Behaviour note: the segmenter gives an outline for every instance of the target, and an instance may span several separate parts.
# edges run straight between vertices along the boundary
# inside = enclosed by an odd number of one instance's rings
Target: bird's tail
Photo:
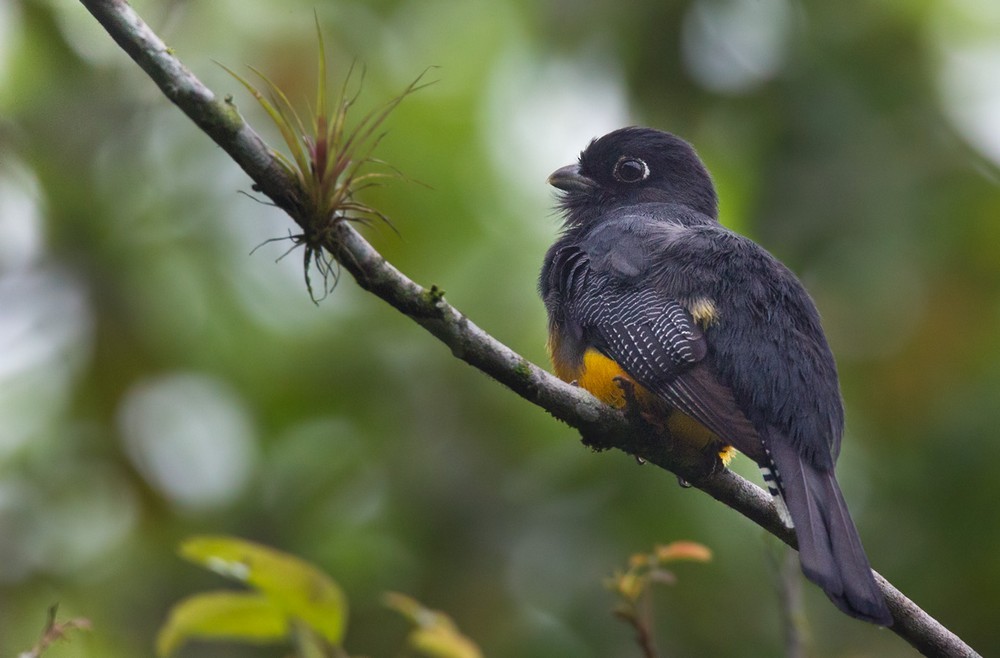
[[[790,529],[795,527],[782,495],[775,471],[770,465],[760,466],[761,473],[766,486],[772,498],[772,502],[783,524]]]
[[[784,500],[796,530],[802,569],[807,578],[820,586],[837,607],[850,616],[884,626],[890,626],[893,620],[883,596],[876,583],[858,534],[832,469],[822,470],[802,459],[795,446],[786,440],[769,441],[771,457]]]

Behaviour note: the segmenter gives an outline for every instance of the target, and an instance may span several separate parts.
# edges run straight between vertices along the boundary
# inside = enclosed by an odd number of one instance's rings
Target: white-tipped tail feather
[[[792,529],[795,527],[788,509],[781,494],[777,476],[771,467],[761,466],[760,469],[767,488],[772,498],[773,504],[782,522],[787,528]]]

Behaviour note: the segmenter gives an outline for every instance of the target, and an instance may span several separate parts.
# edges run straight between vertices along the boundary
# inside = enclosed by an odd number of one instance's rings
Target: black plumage
[[[577,164],[555,171],[549,182],[559,189],[566,228],[546,256],[539,285],[549,316],[553,360],[560,372],[579,372],[587,350],[595,350],[612,360],[642,387],[776,474],[778,488],[796,529],[803,571],[848,615],[887,626],[892,619],[873,576],[833,472],[845,423],[835,362],[824,335],[815,305],[797,278],[762,247],[718,224],[716,194],[708,172],[692,148],[676,136],[645,128],[625,128],[591,142]]]

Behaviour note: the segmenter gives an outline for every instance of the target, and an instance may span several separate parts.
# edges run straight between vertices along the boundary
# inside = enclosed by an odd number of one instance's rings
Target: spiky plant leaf
[[[222,66],[252,94],[278,129],[291,157],[276,152],[277,161],[297,180],[300,211],[295,219],[303,228],[303,233],[292,237],[294,244],[304,248],[305,283],[311,298],[318,301],[311,284],[309,270],[314,267],[324,281],[324,296],[337,281],[338,267],[323,247],[331,237],[330,229],[340,220],[369,224],[381,221],[392,228],[392,222],[384,212],[357,199],[358,192],[404,177],[399,170],[373,156],[386,133],[381,127],[389,116],[406,97],[432,83],[424,82],[426,69],[399,94],[365,114],[356,122],[350,123],[347,117],[359,98],[364,79],[363,68],[355,91],[350,91],[356,71],[353,62],[343,82],[337,101],[332,104],[327,86],[327,61],[326,44],[317,17],[316,22],[318,49],[317,83],[314,108],[309,109],[308,121],[303,121],[282,89],[256,68],[249,69],[264,82],[264,92],[227,67]]]

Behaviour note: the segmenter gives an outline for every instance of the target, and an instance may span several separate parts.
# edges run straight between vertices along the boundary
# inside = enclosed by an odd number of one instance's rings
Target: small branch
[[[655,647],[655,643],[648,625],[636,616],[631,614],[625,614],[619,613],[617,616],[625,621],[633,630],[635,634],[635,639],[642,653],[643,658],[659,658],[659,655]]]
[[[768,558],[774,573],[775,588],[777,592],[784,631],[785,658],[805,658],[807,654],[807,642],[808,628],[803,606],[802,580],[797,554],[786,546],[775,545],[772,550],[768,550]]]
[[[221,100],[175,57],[172,52],[138,15],[125,0],[80,0],[118,44],[147,74],[159,87],[165,96],[175,104],[238,163],[255,183],[255,188],[267,195],[285,210],[295,209],[296,185],[277,161],[274,153],[243,119],[229,97]]]
[[[632,427],[623,414],[602,404],[587,393],[557,379],[490,336],[444,300],[439,291],[418,286],[390,264],[345,221],[330,230],[324,246],[364,289],[372,292],[425,328],[450,348],[453,354],[589,437],[600,437],[602,446],[618,448],[672,472],[742,514],[794,548],[794,534],[783,526],[764,491],[729,470],[710,475],[698,474],[675,459],[670,450],[647,429]],[[221,101],[182,64],[124,0],[80,0],[106,30],[181,110],[233,158],[254,182],[254,188],[267,195],[305,229],[297,186],[259,136],[245,123],[229,98]],[[979,655],[876,573],[876,577],[895,620],[891,629],[927,656],[967,657]]]
[[[41,636],[35,646],[29,650],[19,654],[18,658],[40,658],[52,644],[59,640],[65,640],[70,631],[79,630],[91,630],[91,623],[88,619],[77,618],[62,622],[56,622],[57,605],[53,605],[49,609],[46,623]]]

